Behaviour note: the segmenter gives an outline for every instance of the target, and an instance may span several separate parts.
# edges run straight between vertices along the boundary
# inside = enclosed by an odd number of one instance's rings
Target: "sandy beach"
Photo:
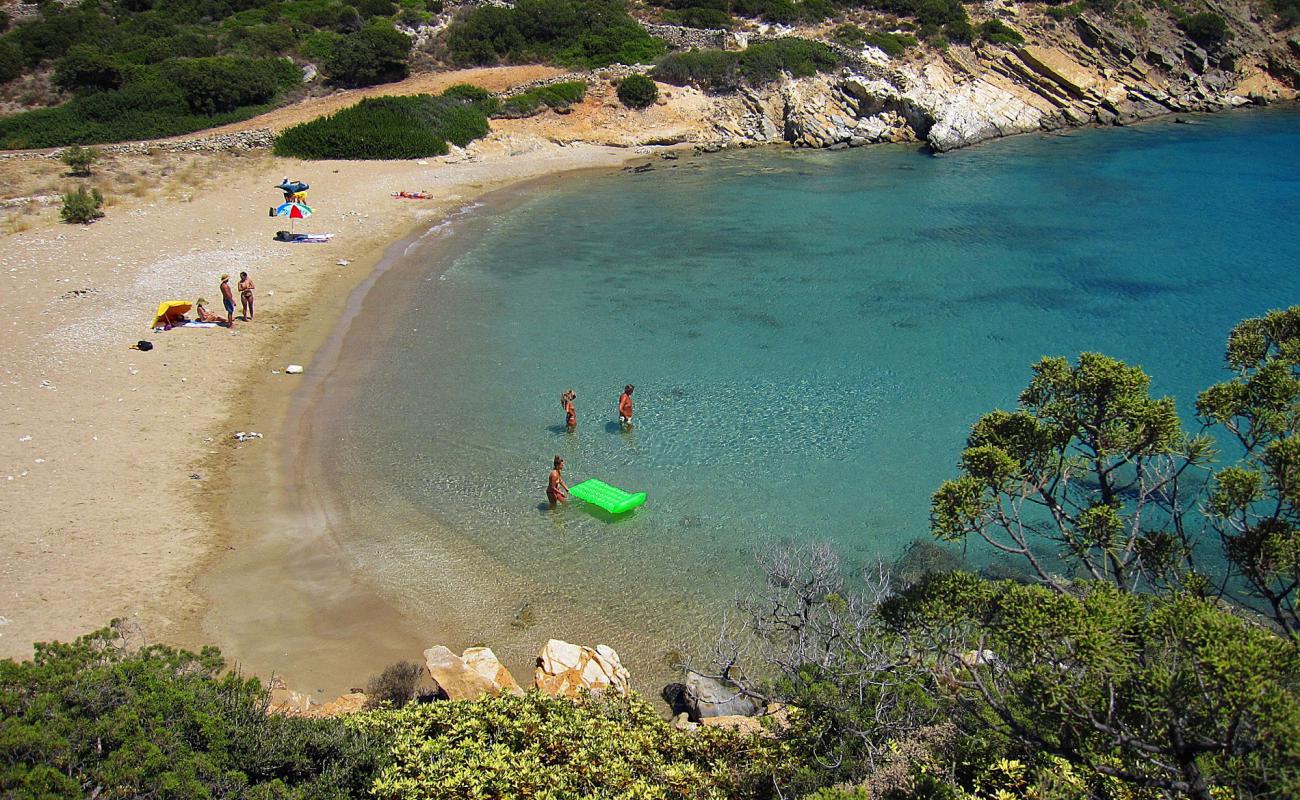
[[[5,335],[1,344],[3,415],[0,419],[0,657],[29,657],[33,642],[74,637],[119,616],[134,619],[151,638],[191,646],[210,641],[201,579],[246,522],[225,513],[231,466],[261,456],[260,464],[274,463],[272,438],[299,378],[282,374],[288,362],[312,366],[313,354],[339,320],[354,290],[365,281],[392,243],[424,231],[478,197],[511,184],[577,169],[612,168],[652,151],[636,142],[682,136],[683,115],[657,108],[631,126],[609,123],[625,115],[602,87],[572,115],[494,124],[494,133],[461,155],[413,162],[296,162],[262,154],[116,157],[101,165],[97,181],[112,201],[105,218],[90,226],[60,224],[52,210],[11,216],[0,250]],[[218,277],[246,269],[257,283],[257,319],[232,329],[178,329],[154,334],[148,327],[158,301],[205,297],[219,307]],[[266,209],[279,199],[273,185],[286,175],[309,181],[316,215],[298,229],[336,234],[327,245],[288,245],[271,240],[284,221],[268,218]],[[0,164],[0,185],[11,198],[30,185],[58,180],[57,161],[11,161]],[[252,592],[242,605],[250,625],[273,610]],[[625,146],[581,143],[584,130],[596,130]],[[430,201],[395,201],[392,191],[429,191]],[[266,439],[236,442],[235,431],[269,432]],[[155,343],[150,353],[129,349],[140,338]],[[304,661],[330,656],[319,648],[299,654]],[[330,637],[346,650],[347,630],[333,630]],[[306,631],[301,647],[321,638]],[[370,624],[384,625],[381,608]],[[394,650],[407,646],[399,634]]]

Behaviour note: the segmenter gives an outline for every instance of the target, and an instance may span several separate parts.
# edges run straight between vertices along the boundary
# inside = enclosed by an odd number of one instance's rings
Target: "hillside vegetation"
[[[316,62],[331,82],[346,86],[365,85],[405,77],[411,40],[392,26],[395,19],[418,22],[431,17],[424,0],[404,5],[372,1],[351,5],[338,0],[242,0],[233,4],[211,0],[108,0],[71,5],[43,3],[36,18],[14,26],[0,37],[0,84],[26,73],[46,74],[54,90],[71,99],[59,106],[0,119],[0,147],[11,148],[106,142],[175,135],[251,117],[301,85],[302,73],[296,62]]]

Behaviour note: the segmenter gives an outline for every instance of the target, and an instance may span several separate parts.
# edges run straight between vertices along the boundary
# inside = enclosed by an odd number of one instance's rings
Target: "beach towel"
[[[329,241],[335,235],[332,233],[315,234],[305,233],[292,233],[285,231],[278,231],[274,238],[278,241],[290,243],[317,243]]]
[[[220,327],[218,323],[210,322],[189,321],[178,327],[197,328],[211,328]]]

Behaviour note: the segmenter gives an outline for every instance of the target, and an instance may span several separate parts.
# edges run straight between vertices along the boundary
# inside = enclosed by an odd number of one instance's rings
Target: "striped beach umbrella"
[[[311,216],[314,210],[305,204],[296,202],[286,202],[279,206],[274,211],[274,215],[278,217],[286,217],[290,219],[290,232],[293,233],[293,221],[297,219],[303,219]]]

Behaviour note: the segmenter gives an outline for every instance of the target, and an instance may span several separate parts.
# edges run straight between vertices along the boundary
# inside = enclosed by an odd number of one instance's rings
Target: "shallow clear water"
[[[412,615],[441,613],[420,589],[434,579],[453,583],[468,606],[541,604],[545,636],[556,635],[568,609],[583,607],[610,624],[670,641],[749,576],[752,545],[781,538],[833,540],[852,563],[895,556],[908,541],[927,535],[928,496],[952,471],[970,423],[991,408],[1013,406],[1036,358],[1096,350],[1142,365],[1188,419],[1196,391],[1221,377],[1222,346],[1230,326],[1242,318],[1300,301],[1295,215],[1300,205],[1300,114],[1292,110],[1235,114],[1046,138],[1018,138],[935,158],[901,147],[836,153],[748,152],[656,163],[654,172],[573,178],[507,211],[477,220],[469,247],[452,261],[408,267],[383,308],[368,308],[370,335],[345,347],[336,397],[316,412],[331,444],[330,483],[353,522],[340,534],[378,586],[399,595]],[[570,484],[589,476],[650,494],[645,508],[614,524],[575,503],[554,514],[539,509],[549,463],[555,453],[566,457]],[[628,382],[636,384],[636,426],[624,434],[614,422],[617,395]],[[559,395],[567,387],[578,391],[579,430],[565,433]],[[512,637],[498,614],[477,639]],[[539,636],[535,630],[518,634],[520,653]]]

